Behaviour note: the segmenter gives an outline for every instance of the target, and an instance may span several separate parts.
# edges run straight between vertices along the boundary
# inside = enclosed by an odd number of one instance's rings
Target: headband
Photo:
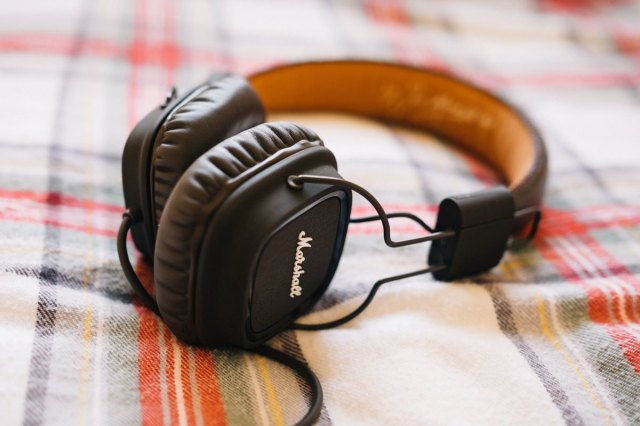
[[[538,206],[542,199],[547,172],[547,156],[541,136],[524,115],[512,105],[480,88],[439,72],[389,63],[365,61],[304,62],[277,67],[251,75],[248,79],[268,112],[326,110],[362,115],[380,120],[413,127],[434,133],[473,153],[487,163],[503,177],[514,197],[516,210]]]

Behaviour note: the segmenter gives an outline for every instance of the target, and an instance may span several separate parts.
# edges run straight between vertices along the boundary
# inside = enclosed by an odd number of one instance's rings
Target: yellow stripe
[[[544,301],[537,292],[533,290],[542,330],[544,335],[550,342],[555,350],[559,352],[567,363],[578,377],[583,387],[608,424],[612,424],[610,417],[604,408],[598,396],[593,391],[588,381],[582,373],[570,355],[563,349],[561,344],[552,329],[547,319],[547,315]],[[529,258],[524,262],[519,258],[514,257],[505,262],[501,262],[500,267],[502,273],[510,280],[515,280],[516,276],[515,271],[520,267],[526,264],[530,264]]]
[[[88,236],[89,242],[85,258],[85,267],[83,273],[83,281],[82,288],[85,304],[85,311],[83,323],[83,336],[82,334],[83,343],[81,365],[81,372],[79,388],[79,405],[78,424],[86,424],[86,408],[88,397],[88,385],[90,357],[90,346],[92,335],[92,310],[90,294],[88,290],[92,260],[93,236]],[[92,226],[92,207],[88,204],[83,207],[86,209],[85,219],[89,230]],[[89,188],[87,192],[91,192]],[[100,396],[95,395],[96,398]]]
[[[78,424],[86,424],[86,408],[88,397],[88,385],[90,357],[90,346],[92,335],[92,313],[91,298],[88,290],[92,260],[93,237],[89,234],[88,239],[88,246],[84,256],[85,266],[83,272],[83,280],[82,287],[83,297],[85,304],[85,309],[83,323],[83,331],[82,338],[83,342],[81,364],[81,368],[79,388],[79,401]],[[91,229],[92,225],[92,215],[93,211],[90,204],[86,203],[85,207],[85,214],[86,228]],[[87,185],[87,195],[91,196],[91,190],[89,185]]]
[[[262,391],[263,391],[261,384],[259,382],[258,374],[255,361],[256,357],[245,353],[242,358],[243,366],[245,364],[251,381],[252,388],[255,392],[255,399],[257,407],[256,412],[260,420],[259,424],[268,424],[269,422]]]
[[[89,351],[90,341],[92,334],[92,312],[87,290],[89,279],[89,267],[86,266],[83,275],[83,290],[85,293],[86,306],[83,324],[83,345],[81,367],[80,392],[80,406],[78,424],[86,424],[86,418],[85,420],[87,397],[88,399],[87,389],[89,366]]]
[[[277,400],[266,365],[265,361],[262,357],[258,357],[257,363],[262,377],[265,383],[266,388],[274,418],[275,424],[279,426],[283,426],[284,422],[282,418]]]
[[[564,350],[551,328],[547,320],[547,316],[544,301],[534,289],[534,295],[540,320],[541,327],[544,335],[549,341],[555,350],[559,352],[578,378],[581,384],[601,414],[608,424],[612,424],[611,419],[606,411],[603,407],[599,397],[594,393],[588,381],[582,373],[570,355]]]
[[[518,267],[518,261],[513,258],[509,258],[507,253],[499,265],[499,268],[502,274],[506,281],[514,281],[516,277],[514,267]]]

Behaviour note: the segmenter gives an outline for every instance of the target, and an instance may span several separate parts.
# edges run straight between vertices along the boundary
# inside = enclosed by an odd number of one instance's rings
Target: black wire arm
[[[351,219],[350,222],[357,223],[380,220],[383,227],[383,236],[386,245],[394,248],[447,238],[455,235],[455,231],[441,231],[437,232],[418,217],[408,212],[386,213],[383,207],[372,194],[362,187],[354,183],[338,178],[310,175],[288,176],[287,182],[290,187],[300,190],[307,183],[328,184],[352,190],[361,195],[372,205],[378,214],[377,216],[369,216],[361,218]],[[292,323],[291,329],[314,331],[327,329],[339,326],[355,318],[369,306],[381,286],[387,283],[415,276],[439,271],[445,269],[447,265],[437,264],[418,270],[381,279],[375,282],[364,301],[352,312],[338,319],[323,323],[314,324]],[[391,236],[389,218],[407,217],[432,234],[427,236],[401,241],[392,241]]]
[[[367,308],[377,293],[378,289],[383,285],[387,283],[411,277],[438,271],[447,267],[444,265],[435,265],[427,268],[399,275],[388,277],[377,281],[372,287],[369,293],[363,302],[354,310],[350,313],[338,319],[323,323],[313,324],[293,323],[291,327],[293,329],[312,331],[322,330],[337,327],[355,318]]]
[[[522,237],[518,237],[513,239],[508,246],[509,249],[519,249],[527,245],[531,241],[532,241],[537,232],[542,215],[539,206],[532,206],[519,210],[515,211],[514,216],[516,220],[521,220],[527,217],[532,217],[531,225],[530,226],[529,231],[526,236]]]
[[[309,409],[302,419],[295,423],[295,426],[309,426],[313,425],[320,415],[323,402],[323,393],[321,385],[317,377],[306,363],[300,361],[285,353],[265,345],[253,349],[247,350],[249,351],[268,358],[272,360],[288,367],[298,374],[302,379],[306,381],[309,386],[311,393],[309,396]]]
[[[314,183],[334,185],[352,190],[364,197],[375,209],[382,224],[383,228],[383,237],[386,245],[393,248],[411,245],[440,239],[455,236],[455,231],[445,231],[433,232],[432,228],[427,225],[421,220],[415,216],[409,213],[397,213],[387,214],[382,206],[372,194],[362,187],[354,183],[339,178],[311,175],[293,175],[288,177],[287,181],[290,187],[297,189],[302,189],[305,183]],[[426,229],[433,233],[423,237],[400,241],[392,241],[389,220],[390,217],[404,217],[416,220]],[[369,219],[374,220],[370,216],[369,218],[357,219],[354,221],[366,221]]]
[[[406,212],[396,212],[392,213],[387,213],[387,219],[400,218],[406,218],[411,220],[419,224],[422,228],[431,233],[435,232],[432,227],[427,224],[420,218],[410,213]],[[357,218],[352,218],[348,221],[351,223],[361,223],[379,220],[381,220],[380,215],[374,215],[365,217]]]
[[[128,209],[123,214],[123,218],[117,236],[117,249],[120,262],[122,269],[129,283],[146,307],[153,311],[157,315],[161,317],[157,303],[144,287],[138,278],[133,267],[130,262],[126,245],[127,235],[131,227],[137,220],[136,213]]]

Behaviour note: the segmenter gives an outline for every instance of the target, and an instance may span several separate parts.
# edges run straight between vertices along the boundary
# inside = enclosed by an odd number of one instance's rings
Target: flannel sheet
[[[373,58],[433,67],[462,76],[501,94],[524,109],[543,132],[549,148],[551,169],[540,232],[533,245],[507,254],[500,266],[481,276],[455,283],[439,283],[424,275],[386,286],[362,316],[341,328],[320,332],[286,332],[269,343],[308,362],[323,384],[326,398],[319,424],[640,424],[640,2],[577,0],[458,1],[306,0],[291,1],[57,0],[0,3],[0,424],[290,424],[305,411],[306,386],[285,368],[240,350],[193,348],[178,342],[163,324],[133,297],[117,262],[115,237],[123,207],[119,161],[126,136],[134,123],[159,102],[173,83],[185,89],[216,69],[247,73],[276,63],[325,58]],[[498,179],[479,162],[429,135],[356,117],[323,113],[278,115],[313,127],[338,157],[342,175],[369,188],[389,210],[409,210],[433,222],[440,198],[493,184]],[[378,224],[352,225],[340,269],[326,296],[304,321],[319,322],[353,310],[376,279],[423,266],[427,248],[384,248]],[[392,231],[399,238],[419,235],[420,229],[398,220]],[[373,209],[357,200],[353,214],[370,214]],[[150,280],[150,267],[138,261],[137,270]]]

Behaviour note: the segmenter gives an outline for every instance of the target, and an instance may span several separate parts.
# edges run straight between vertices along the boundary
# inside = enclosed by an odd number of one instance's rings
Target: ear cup
[[[154,224],[158,224],[168,198],[179,178],[194,161],[213,146],[230,137],[264,122],[264,110],[257,95],[244,78],[237,76],[223,76],[177,108],[162,125],[157,137],[158,142],[152,161],[152,184]]]
[[[282,150],[289,148],[296,149],[322,145],[322,142],[314,132],[296,124],[283,122],[263,124],[234,136],[222,142],[197,159],[186,171],[179,180],[169,197],[159,224],[156,242],[154,267],[155,287],[155,294],[162,317],[176,335],[189,342],[198,343],[193,329],[192,314],[194,288],[191,275],[193,270],[193,248],[198,242],[194,240],[194,231],[208,203],[233,179],[244,173],[250,174],[252,170],[257,170],[272,156]]]

